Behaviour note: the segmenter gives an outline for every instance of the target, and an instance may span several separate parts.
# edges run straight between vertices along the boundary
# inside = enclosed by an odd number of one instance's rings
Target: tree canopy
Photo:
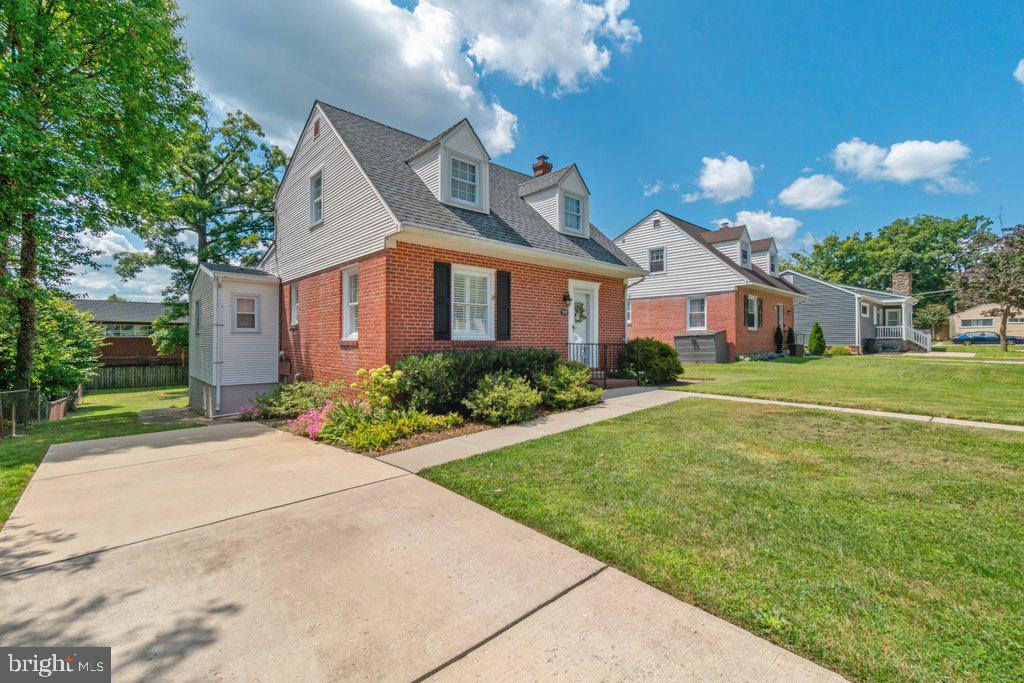
[[[956,284],[958,305],[961,309],[982,305],[991,305],[981,314],[1000,318],[1000,333],[1002,350],[1007,351],[1006,328],[1009,318],[1024,311],[1024,224],[1006,228],[999,235],[979,234],[965,250],[974,262],[957,277]]]
[[[144,240],[147,251],[118,254],[117,272],[124,278],[134,277],[144,268],[161,264],[171,267],[173,281],[164,292],[165,300],[175,306],[174,314],[181,315],[197,260],[224,263],[239,260],[252,263],[273,238],[274,202],[279,176],[287,161],[285,153],[277,147],[262,141],[264,132],[256,121],[240,111],[228,114],[220,125],[211,124],[209,111],[205,110],[190,121],[178,151],[178,162],[163,180],[157,199],[143,217],[143,223],[134,229]]]
[[[791,254],[785,262],[785,266],[831,282],[882,290],[889,289],[893,273],[904,271],[912,273],[915,292],[931,292],[952,287],[955,278],[971,264],[973,256],[966,248],[977,234],[990,234],[991,220],[981,216],[962,216],[958,218],[946,218],[928,215],[919,215],[912,218],[901,218],[883,227],[876,233],[856,233],[844,238],[832,234],[814,243],[810,249]]]

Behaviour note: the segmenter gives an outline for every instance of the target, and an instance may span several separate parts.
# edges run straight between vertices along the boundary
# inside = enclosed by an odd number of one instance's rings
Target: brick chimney
[[[906,296],[912,295],[912,274],[908,272],[897,272],[893,274],[891,284],[891,291],[895,294]]]
[[[549,173],[553,167],[545,155],[540,155],[532,166],[533,174],[535,178]]]
[[[728,221],[722,221],[719,226],[719,229],[727,229],[731,226],[730,225]]]

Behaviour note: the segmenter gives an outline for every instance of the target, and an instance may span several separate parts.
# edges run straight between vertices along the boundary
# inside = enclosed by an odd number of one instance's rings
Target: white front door
[[[597,367],[598,356],[596,324],[596,291],[589,287],[571,287],[570,291],[572,302],[569,310],[570,322],[569,331],[570,353],[570,359],[586,363],[590,367]]]

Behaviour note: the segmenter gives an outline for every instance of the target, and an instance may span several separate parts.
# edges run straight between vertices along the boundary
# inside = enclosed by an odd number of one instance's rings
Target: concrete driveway
[[[344,678],[410,680],[431,676],[455,680],[693,678],[730,680],[833,679],[834,674],[406,471],[251,423],[236,423],[136,436],[65,444],[52,447],[0,537],[0,644],[112,646],[114,679],[326,680]]]

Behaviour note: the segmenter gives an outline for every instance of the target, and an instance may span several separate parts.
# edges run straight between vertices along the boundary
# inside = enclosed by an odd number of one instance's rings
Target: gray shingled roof
[[[740,275],[752,283],[770,286],[800,294],[805,293],[794,285],[783,279],[769,274],[762,269],[752,264],[749,269],[741,267],[724,254],[714,247],[708,237],[724,231],[722,230],[711,231],[661,211],[671,221],[690,236],[708,245],[710,252]],[[740,229],[745,226],[735,226]],[[727,228],[726,230],[734,230],[734,228]]]
[[[744,232],[746,226],[742,225],[729,227],[722,228],[712,231],[707,231],[703,238],[705,242],[711,244],[720,242],[738,240]]]
[[[406,161],[427,142],[422,138],[320,102],[327,119],[337,131],[394,214],[400,221],[435,229],[459,236],[494,240],[514,245],[539,249],[562,255],[588,259],[602,263],[640,269],[637,265],[595,227],[591,226],[591,239],[566,235],[554,229],[519,196],[519,187],[533,177],[493,163],[489,164],[489,194],[490,213],[486,214],[446,205],[438,201]]]
[[[164,314],[166,309],[162,303],[154,302],[117,301],[83,299],[73,299],[72,302],[78,310],[91,313],[94,320],[105,323],[125,324],[129,323],[150,324],[158,317]],[[188,323],[187,318],[183,317],[172,321],[178,323]]]
[[[556,186],[563,178],[574,167],[574,163],[560,169],[538,176],[532,177],[528,180],[520,185],[518,189],[518,196],[525,197],[536,192]]]
[[[405,161],[409,161],[413,159],[437,145],[443,137],[460,125],[465,120],[468,124],[468,120],[464,117],[428,141],[412,153]]]
[[[207,262],[202,262],[200,265],[211,271],[235,274],[269,276],[274,277],[273,273],[261,269],[237,266],[232,265]]]
[[[751,251],[755,253],[769,250],[774,238],[768,237],[750,241]]]

